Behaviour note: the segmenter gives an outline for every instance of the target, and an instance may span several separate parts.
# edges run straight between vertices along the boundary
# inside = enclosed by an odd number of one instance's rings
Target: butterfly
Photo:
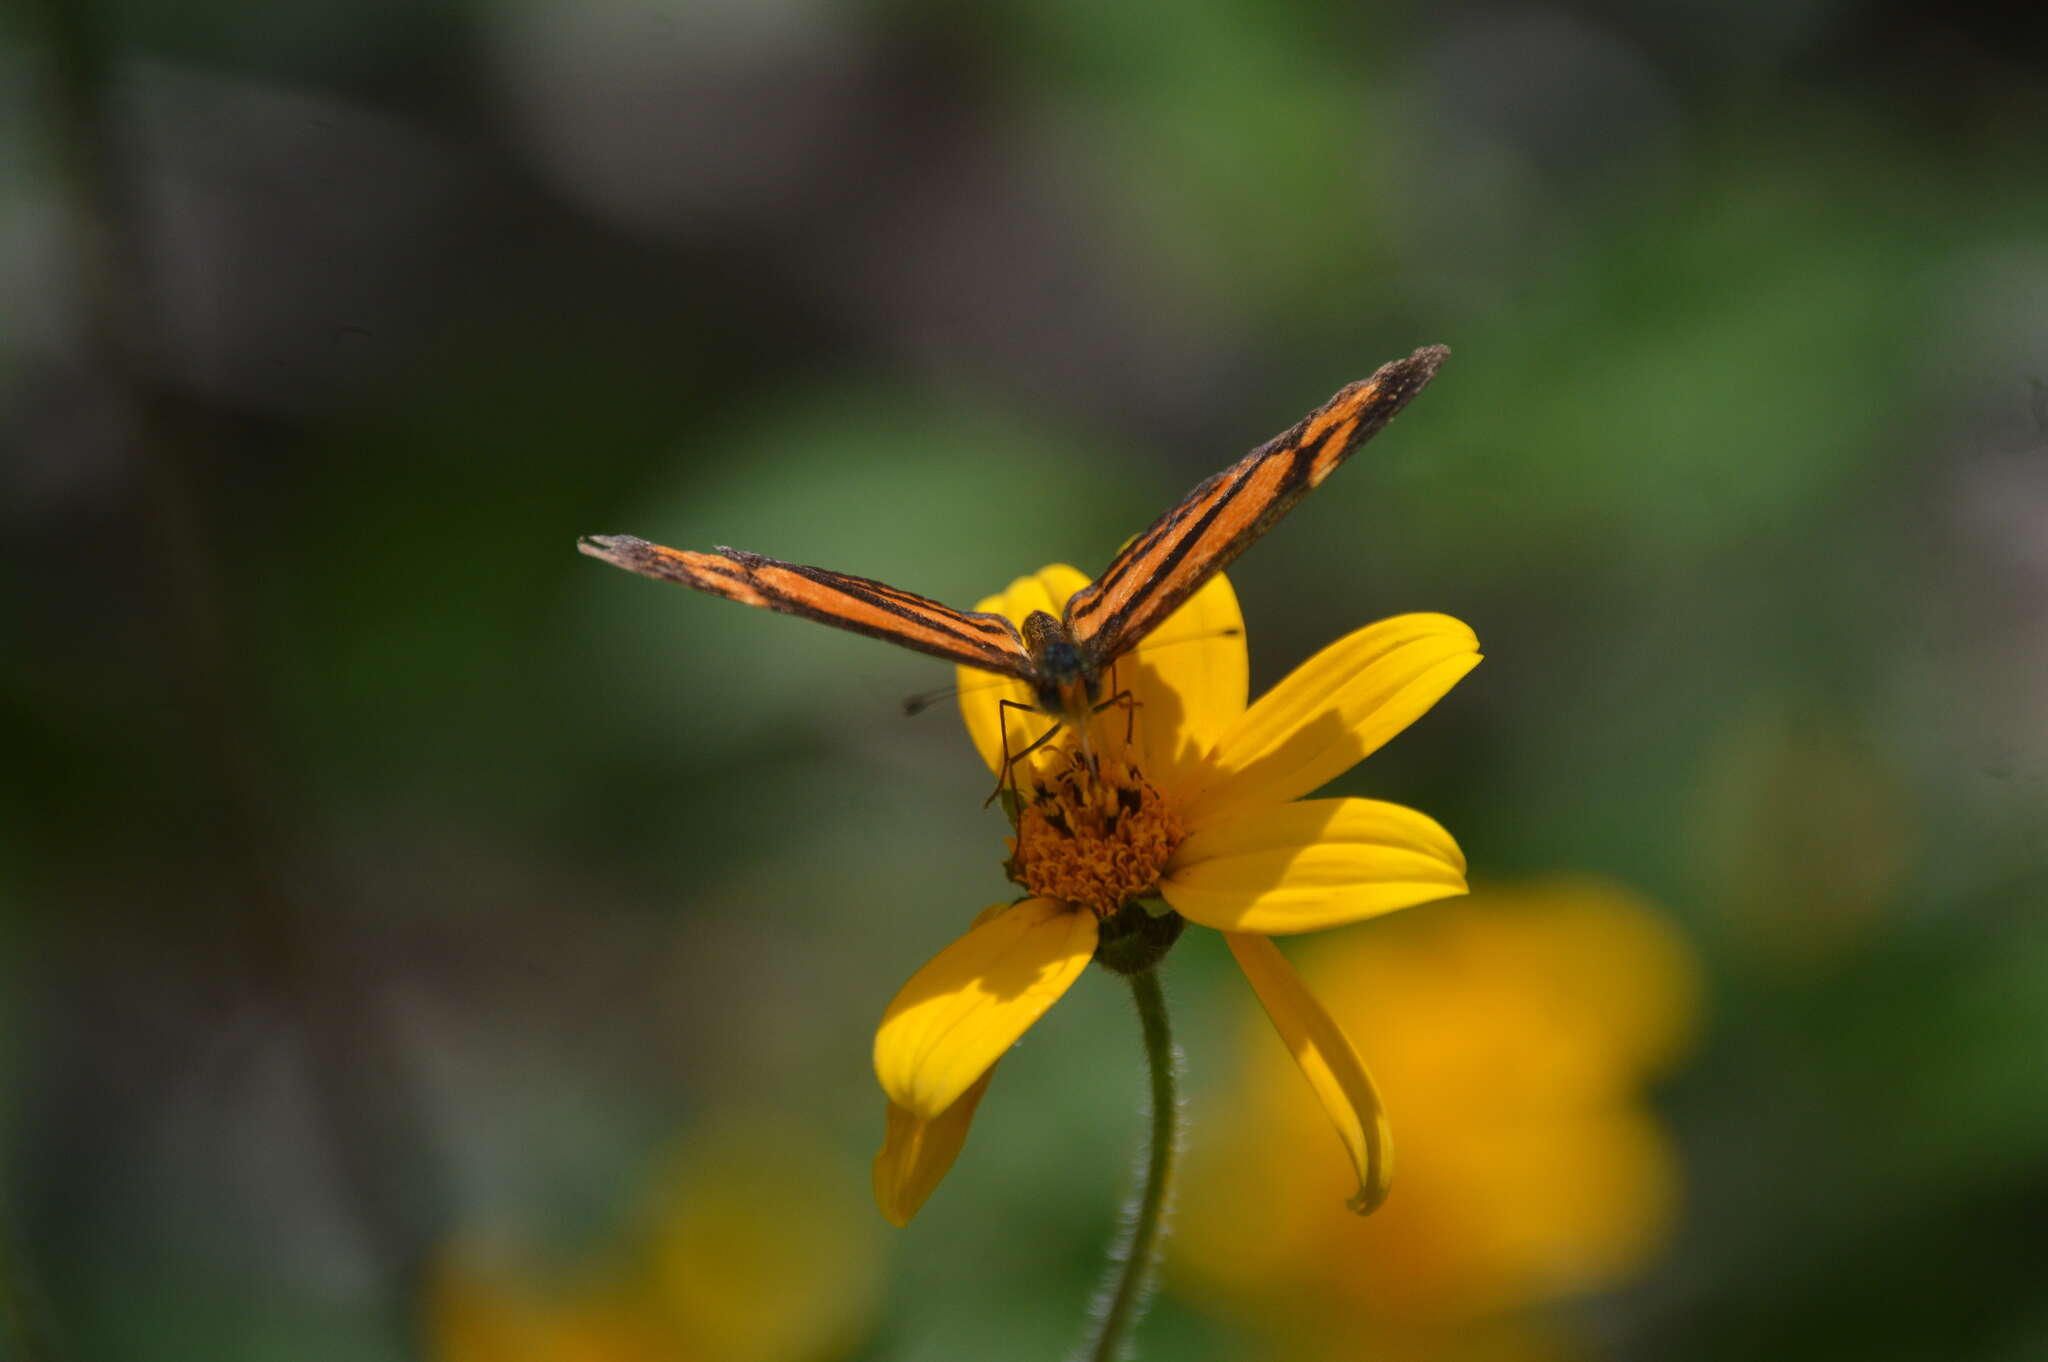
[[[1014,678],[1029,685],[1038,711],[1080,729],[1103,707],[1103,679],[1110,668],[1392,419],[1434,376],[1449,350],[1434,345],[1384,365],[1368,378],[1348,385],[1299,422],[1200,484],[1123,547],[1099,577],[1067,600],[1061,617],[1034,610],[1019,627],[995,613],[962,611],[876,581],[724,547],[709,553],[670,548],[626,535],[586,536],[579,541],[580,552],[636,573],[893,642],[967,667]],[[1030,745],[1040,746],[1060,729],[1058,723]]]

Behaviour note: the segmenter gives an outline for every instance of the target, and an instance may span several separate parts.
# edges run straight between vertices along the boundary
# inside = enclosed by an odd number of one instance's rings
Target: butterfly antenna
[[[907,716],[918,715],[935,703],[956,696],[959,692],[958,685],[939,688],[906,697],[902,703],[903,713]]]
[[[1136,654],[1146,654],[1193,642],[1203,642],[1221,638],[1242,636],[1244,630],[1240,627],[1227,627],[1219,629],[1182,635],[1166,640],[1145,640],[1131,650]]]
[[[915,715],[922,712],[935,702],[959,695],[974,694],[1003,686],[1007,682],[1002,677],[991,677],[978,684],[966,686],[953,685],[907,697],[903,703],[903,710],[906,715]]]

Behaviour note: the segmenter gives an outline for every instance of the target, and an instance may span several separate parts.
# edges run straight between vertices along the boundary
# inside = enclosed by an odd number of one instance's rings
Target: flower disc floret
[[[1105,919],[1130,902],[1153,892],[1186,831],[1177,811],[1130,761],[1068,748],[1054,755],[1033,777],[1019,815],[1012,876],[1033,894],[1086,908]]]

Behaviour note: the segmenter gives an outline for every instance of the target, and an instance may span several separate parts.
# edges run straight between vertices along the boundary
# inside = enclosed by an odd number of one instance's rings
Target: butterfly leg
[[[1112,709],[1120,709],[1125,713],[1127,722],[1125,742],[1127,746],[1133,741],[1135,729],[1135,711],[1142,706],[1130,690],[1126,689],[1117,692],[1095,706],[1091,711],[1091,715],[1098,715]]]
[[[1014,755],[1009,752],[1007,737],[1007,712],[1013,709],[1035,714],[1040,712],[1031,705],[1002,698],[998,702],[999,728],[1003,757],[995,789],[983,803],[984,808],[995,801],[1003,792],[1017,763],[1044,745],[1062,730],[1063,724],[1057,720],[1042,734]]]
[[[1111,709],[1122,709],[1126,716],[1126,727],[1125,746],[1129,746],[1134,739],[1135,727],[1135,713],[1141,704],[1130,689],[1119,687],[1106,699],[1094,705],[1090,716],[1101,714]],[[1113,665],[1109,675],[1110,685],[1115,686],[1117,678],[1117,668]]]

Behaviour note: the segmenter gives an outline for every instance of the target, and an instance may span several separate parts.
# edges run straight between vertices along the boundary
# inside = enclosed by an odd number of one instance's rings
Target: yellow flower
[[[1334,1002],[1341,1021],[1374,1034],[1376,1069],[1404,1130],[1403,1193],[1369,1227],[1330,1211],[1331,1177],[1295,1152],[1303,1131],[1319,1118],[1299,1100],[1284,1066],[1268,1060],[1248,1018],[1243,1079],[1223,1092],[1185,1176],[1177,1265],[1191,1298],[1264,1322],[1284,1357],[1562,1358],[1574,1354],[1569,1335],[1530,1309],[1560,1296],[1617,1284],[1639,1268],[1668,1236],[1677,1199],[1676,1156],[1644,1098],[1644,1087],[1689,1045],[1698,1014],[1699,974],[1690,951],[1654,910],[1620,886],[1593,879],[1563,879],[1511,889],[1478,889],[1468,901],[1373,932],[1320,943],[1302,959],[1303,975]]]
[[[1352,1208],[1369,1212],[1384,1198],[1389,1172],[1387,1129],[1371,1080],[1352,1046],[1268,937],[1334,927],[1465,891],[1465,860],[1450,835],[1422,813],[1365,798],[1303,799],[1410,725],[1480,660],[1476,638],[1465,624],[1441,614],[1409,614],[1368,626],[1324,649],[1250,706],[1242,616],[1230,586],[1218,575],[1115,668],[1085,742],[1070,731],[1013,765],[1017,830],[1008,871],[1031,896],[984,910],[965,935],[916,972],[885,1011],[874,1046],[877,1075],[890,1103],[885,1142],[874,1164],[875,1195],[885,1217],[901,1226],[919,1209],[957,1155],[996,1061],[1069,988],[1092,957],[1127,973],[1150,967],[1188,921],[1219,930],[1342,1139],[1359,1181]],[[1044,731],[1050,720],[997,706],[1031,699],[1023,684],[961,670],[961,708],[971,738],[993,771]],[[1073,568],[1053,565],[979,605],[1019,622],[1034,609],[1055,613],[1087,580]]]

